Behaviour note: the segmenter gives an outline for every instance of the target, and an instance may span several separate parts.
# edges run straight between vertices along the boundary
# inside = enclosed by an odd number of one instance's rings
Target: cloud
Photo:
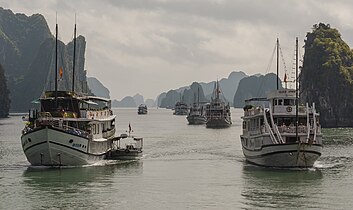
[[[287,66],[290,71],[294,52],[294,37],[299,36],[302,46],[307,32],[311,30],[312,25],[321,22],[329,23],[340,31],[344,39],[351,45],[353,41],[353,27],[352,18],[353,3],[347,0],[338,1],[322,0],[309,0],[305,1],[289,0],[285,1],[277,0],[256,1],[252,0],[177,0],[173,1],[163,0],[112,0],[106,1],[90,0],[61,1],[57,0],[10,1],[0,0],[0,4],[9,9],[29,15],[36,13],[44,14],[49,26],[54,31],[56,10],[58,14],[60,38],[66,42],[72,40],[73,32],[74,14],[77,13],[78,32],[86,37],[87,42],[86,57],[86,67],[90,76],[95,76],[109,88],[113,98],[121,98],[127,95],[133,95],[138,92],[142,94],[147,98],[154,98],[160,93],[167,90],[190,84],[194,81],[209,81],[228,76],[232,70],[242,70],[248,74],[265,73],[274,47],[276,38],[280,37],[282,49]]]

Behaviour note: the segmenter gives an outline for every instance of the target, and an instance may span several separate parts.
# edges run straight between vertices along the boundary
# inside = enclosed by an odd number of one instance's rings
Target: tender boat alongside
[[[122,134],[118,137],[115,137],[113,140],[112,150],[108,152],[107,157],[107,159],[114,160],[136,160],[141,158],[142,157],[143,149],[143,138],[140,138],[132,136],[126,134]],[[126,141],[123,144],[122,141]]]

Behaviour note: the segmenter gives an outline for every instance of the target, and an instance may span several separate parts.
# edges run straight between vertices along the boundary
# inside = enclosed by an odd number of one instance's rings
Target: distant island
[[[259,75],[259,74],[243,78],[240,82],[235,94],[234,97],[233,103],[235,108],[243,108],[245,105],[245,100],[248,99],[258,97],[267,97],[267,94],[277,88],[277,79],[279,84],[279,88],[282,88],[281,81],[274,73],[268,73],[270,74],[263,75]]]
[[[258,74],[251,76],[246,75],[243,71],[234,71],[226,78],[222,78],[219,82],[221,88],[223,99],[224,100],[232,105],[237,108],[242,108],[246,99],[254,97],[265,97],[267,93],[271,91],[276,89],[276,80],[277,76],[272,73],[264,75]],[[200,93],[200,102],[209,102],[211,98],[215,83],[215,81],[207,83],[203,82],[199,83],[195,82],[193,83],[195,87],[189,86],[184,86],[177,89],[171,90],[165,93],[161,93],[157,98],[158,106],[162,108],[173,108],[176,102],[181,100],[188,104],[192,104],[193,100],[190,96],[189,89],[192,89],[192,92],[197,93],[198,87],[202,92],[202,96]],[[281,83],[281,81],[278,77],[279,83]]]
[[[141,104],[145,104],[149,107],[156,107],[155,101],[152,99],[147,99],[145,100],[143,96],[139,94],[137,94],[133,96],[127,96],[125,97],[121,100],[120,101],[115,99],[116,100],[112,100],[112,106],[115,107],[137,107]]]
[[[93,77],[87,77],[87,80],[88,86],[91,91],[94,95],[99,97],[106,98],[110,99],[110,93],[109,89],[104,86],[97,78]]]

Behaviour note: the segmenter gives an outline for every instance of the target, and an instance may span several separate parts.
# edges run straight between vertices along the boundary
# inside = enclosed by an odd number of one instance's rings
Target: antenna
[[[279,72],[279,39],[277,36],[277,43],[276,41],[277,45],[277,79],[276,77],[277,83],[277,91],[279,88],[278,80]]]
[[[75,62],[76,46],[76,12],[75,14],[75,18],[74,33],[74,44],[73,48],[74,46],[73,53],[73,68],[72,83],[72,92],[74,92],[75,86],[74,87],[75,83]]]

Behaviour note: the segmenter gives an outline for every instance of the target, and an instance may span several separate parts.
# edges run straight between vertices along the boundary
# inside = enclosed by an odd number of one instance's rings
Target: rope
[[[265,75],[269,72],[272,65],[273,60],[276,50],[277,44],[275,44],[270,60],[268,65],[266,69]],[[257,92],[256,97],[260,97],[260,91],[261,91],[265,81],[264,82],[264,78],[261,82],[261,83]]]

